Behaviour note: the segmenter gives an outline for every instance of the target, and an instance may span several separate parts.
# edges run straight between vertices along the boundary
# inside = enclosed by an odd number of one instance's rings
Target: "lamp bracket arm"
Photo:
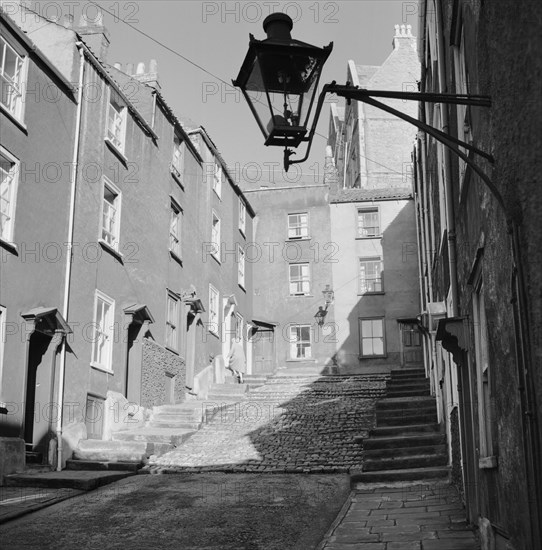
[[[367,90],[352,86],[334,86],[332,92],[342,97],[354,99],[374,106],[408,122],[427,132],[439,141],[444,142],[443,140],[454,143],[488,160],[489,162],[494,163],[494,159],[491,154],[487,153],[472,145],[447,134],[437,129],[430,126],[423,122],[372,98],[373,90]],[[416,96],[420,93],[396,92],[390,92],[392,98],[398,98],[403,99],[402,95]],[[441,96],[445,96],[445,94],[423,94],[421,95]],[[378,92],[383,97],[387,97],[388,92]],[[440,101],[435,98],[435,102]]]

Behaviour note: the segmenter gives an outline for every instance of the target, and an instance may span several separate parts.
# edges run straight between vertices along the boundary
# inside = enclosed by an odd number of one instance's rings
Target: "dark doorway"
[[[52,399],[52,382],[54,356],[50,356],[47,352],[53,337],[35,330],[29,339],[25,409],[24,436],[27,451],[40,454],[42,458],[47,456],[47,447],[49,440],[51,423],[58,411]]]

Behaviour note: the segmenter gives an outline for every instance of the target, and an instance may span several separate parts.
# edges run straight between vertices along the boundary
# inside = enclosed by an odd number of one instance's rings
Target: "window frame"
[[[289,361],[305,361],[313,359],[312,353],[313,341],[312,326],[309,324],[300,324],[294,323],[289,325],[289,341],[290,345],[289,350]],[[308,340],[304,340],[302,339],[298,340],[296,335],[292,335],[293,331],[301,331],[304,329],[308,329]],[[299,354],[300,349],[304,352],[301,357]],[[308,341],[308,348],[307,346],[300,348],[305,343],[305,345]],[[309,349],[308,355],[306,355],[306,350]]]
[[[172,255],[180,260],[182,259],[182,222],[184,210],[174,197],[170,196],[170,213],[169,236],[169,251]],[[177,235],[172,232],[173,219],[175,213]],[[172,238],[176,239],[176,243],[172,243]]]
[[[384,280],[383,273],[384,269],[382,257],[380,256],[376,256],[372,257],[358,257],[358,295],[382,294],[385,292],[384,287]],[[361,268],[363,263],[370,264],[379,264],[380,266],[378,274],[378,277],[372,278],[365,277],[365,282],[368,288],[371,284],[374,285],[372,290],[364,290],[362,287],[362,272]],[[377,284],[381,288],[377,289]],[[368,271],[366,267],[366,272]]]
[[[20,123],[24,124],[24,108],[25,100],[24,88],[27,81],[28,73],[28,54],[22,53],[9,41],[5,35],[0,35],[0,87],[6,86],[11,89],[15,88],[18,95],[18,101],[14,111],[7,105],[3,103],[1,93],[0,96],[0,104],[1,110]],[[4,68],[6,53],[8,47],[20,61],[20,67],[18,77],[18,82],[16,85],[8,81],[8,77],[4,76]]]
[[[120,96],[113,88],[109,87],[109,93],[107,105],[107,111],[106,124],[105,139],[108,144],[112,146],[114,150],[121,154],[123,158],[125,154],[127,126],[127,116],[128,108]],[[121,121],[120,129],[121,137],[116,136],[116,134],[111,131],[110,125],[112,108],[116,112],[118,117]],[[114,103],[120,107],[120,111],[115,108]]]
[[[102,199],[100,215],[100,232],[99,241],[119,254],[120,234],[121,209],[122,207],[122,191],[105,176],[102,179]],[[112,233],[104,227],[105,202],[106,202],[105,194],[106,188],[116,197],[113,205],[112,205],[115,210],[116,216],[114,220],[115,224],[114,233]],[[104,231],[114,236],[114,242],[110,243],[104,236]]]
[[[245,251],[238,242],[237,245],[237,250],[238,272],[238,283],[241,288],[245,289],[246,260]]]
[[[113,374],[113,364],[112,360],[113,354],[113,345],[115,337],[115,326],[114,322],[115,316],[115,300],[96,288],[94,298],[93,328],[94,328],[92,343],[91,360],[91,366],[96,369]],[[104,324],[110,324],[110,327],[105,327],[108,331],[109,345],[107,351],[106,364],[95,362],[96,352],[96,347],[98,342],[98,338],[97,334],[99,325],[98,320],[98,301],[100,300],[110,306]],[[101,334],[106,334],[103,330]]]
[[[288,264],[289,295],[292,297],[301,296],[311,296],[311,271],[309,262],[293,262]],[[292,279],[292,268],[297,267],[307,266],[307,273],[306,278],[303,274],[302,269],[301,270],[299,279]],[[297,292],[292,292],[292,285],[297,285],[301,284],[302,289],[305,282],[307,283],[308,287],[307,291]]]
[[[166,328],[164,342],[165,340],[165,347],[170,350],[178,354],[179,348],[179,332],[180,324],[179,320],[180,310],[180,300],[178,295],[169,289],[167,292],[166,305]],[[174,303],[174,319],[171,318],[170,313],[170,303]],[[169,338],[171,334],[174,338]]]
[[[381,238],[382,234],[381,227],[381,223],[380,210],[379,206],[356,206],[356,239],[370,239]],[[376,218],[377,226],[370,226],[371,230],[376,227],[377,232],[373,234],[362,234],[362,230],[364,229],[360,224],[361,219],[361,215],[366,214],[373,214],[376,213]]]
[[[360,359],[379,357],[387,357],[386,340],[386,328],[385,317],[359,317],[358,321],[359,343]],[[375,340],[381,337],[383,354],[365,354],[364,351],[363,340]],[[381,322],[382,336],[374,336],[373,325],[371,325],[371,335],[366,337],[363,334],[363,321],[373,323],[377,321]],[[371,345],[372,348],[374,352],[374,344]]]
[[[235,334],[236,338],[240,338],[242,343],[244,340],[243,336],[244,334],[244,330],[243,332],[245,322],[243,317],[240,313],[236,312],[235,311],[236,323],[236,330]]]
[[[213,180],[213,190],[218,197],[221,198],[222,189],[222,185],[224,177],[224,170],[219,160],[215,157],[214,161]]]
[[[170,168],[171,173],[173,176],[181,185],[184,184],[184,180],[183,176],[184,172],[185,157],[186,149],[185,142],[177,132],[174,132],[172,158]],[[177,141],[178,139],[178,145],[176,141]]]
[[[221,219],[213,208],[212,213],[211,236],[211,243],[213,247],[211,251],[211,255],[221,264]],[[218,223],[217,224],[218,229],[215,231],[215,218]]]
[[[493,423],[494,413],[492,405],[492,385],[493,379],[490,366],[487,319],[484,292],[484,280],[481,263],[477,268],[473,283],[472,303],[474,338],[474,352],[476,371],[476,386],[479,442],[479,469],[485,469],[497,467],[496,444],[493,429]]]
[[[305,240],[310,239],[310,219],[309,212],[307,211],[305,212],[296,212],[288,213],[287,216],[288,240]],[[292,224],[290,218],[294,216],[306,216],[306,224],[298,223],[300,224]],[[306,234],[296,235],[291,235],[299,229],[302,231],[305,226]]]
[[[220,294],[217,288],[210,283],[209,284],[209,296],[208,331],[214,335],[219,336],[220,324]],[[216,310],[213,306],[213,296],[216,301]]]
[[[5,235],[0,228],[0,241],[11,244],[14,242],[15,222],[15,218],[17,207],[17,202],[18,188],[20,169],[20,163],[18,159],[8,152],[5,148],[0,145],[0,157],[4,158],[7,163],[11,163],[12,165],[9,171],[11,173],[11,180],[9,184],[10,194],[8,205],[9,213],[4,215],[9,218],[8,230]],[[2,216],[1,203],[2,199],[0,194],[0,216]],[[1,218],[0,220],[0,226],[1,228]]]
[[[239,198],[239,229],[241,233],[242,233],[244,237],[246,234],[246,206],[242,198],[240,196]]]

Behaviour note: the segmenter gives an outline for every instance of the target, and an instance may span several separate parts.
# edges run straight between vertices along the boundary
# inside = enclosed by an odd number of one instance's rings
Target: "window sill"
[[[26,134],[28,135],[28,129],[26,125],[14,115],[1,103],[0,104],[0,112],[6,115],[6,117],[10,119],[16,126]]]
[[[376,239],[380,240],[382,239],[382,235],[381,234],[379,235],[371,236],[367,236],[363,237],[357,236],[356,235],[355,240],[371,240]]]
[[[124,263],[123,259],[124,257],[122,253],[117,250],[103,239],[98,239],[98,242],[102,248],[108,252],[112,255],[122,264]]]
[[[287,297],[294,298],[314,298],[314,295],[310,294],[291,294]]]
[[[124,154],[108,137],[104,137],[105,142],[110,149],[119,159],[123,163],[126,168],[128,164],[128,160],[127,158]]]
[[[498,460],[496,456],[491,456],[487,457],[479,458],[479,469],[489,470],[490,469],[496,469],[498,466]]]
[[[184,186],[183,182],[181,178],[181,175],[177,168],[172,165],[170,167],[170,171],[173,178],[182,189],[184,190]]]
[[[295,362],[293,363],[302,362],[311,362],[316,363],[316,359],[312,358],[301,358],[291,359],[291,358],[286,360],[287,364],[289,362]]]
[[[313,238],[311,236],[308,236],[304,237],[288,237],[287,241],[295,242],[296,241],[309,241]]]
[[[101,365],[94,363],[91,362],[90,366],[94,369],[105,373],[107,374],[114,375],[114,374],[113,370],[107,368]]]
[[[16,244],[12,242],[4,240],[5,239],[0,238],[0,247],[5,249],[9,252],[17,256],[18,256],[18,248]]]
[[[384,295],[385,293],[385,291],[378,291],[374,292],[369,292],[359,293],[356,295],[361,296],[367,296],[380,295]]]
[[[180,255],[179,255],[171,249],[169,249],[170,256],[178,263],[182,266],[183,266],[183,261]]]
[[[385,355],[372,355],[362,356],[358,356],[358,360],[374,359],[376,358],[385,359],[387,358],[387,354],[383,354]]]

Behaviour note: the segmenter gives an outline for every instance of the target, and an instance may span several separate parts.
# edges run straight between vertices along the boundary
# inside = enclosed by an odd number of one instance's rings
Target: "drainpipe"
[[[444,181],[446,208],[447,239],[448,243],[450,288],[452,307],[451,317],[458,317],[457,263],[456,248],[456,233],[453,202],[452,177],[451,170],[451,151],[448,147],[444,147]],[[436,14],[436,21],[438,33],[438,56],[440,60],[438,64],[439,74],[439,93],[447,93],[445,63],[444,39],[441,5],[440,0],[435,0]],[[445,104],[440,108],[442,130],[445,134],[449,135],[449,129],[448,110]]]
[[[67,323],[69,308],[69,300],[73,245],[75,207],[76,185],[80,140],[80,132],[82,112],[82,103],[84,69],[85,63],[83,45],[80,41],[75,44],[79,50],[80,60],[80,66],[78,86],[77,111],[75,133],[75,140],[71,174],[70,205],[66,263],[63,307],[62,314]],[[65,368],[66,362],[66,335],[64,335],[61,351],[60,360],[58,393],[59,409],[56,428],[57,444],[57,470],[62,471],[62,452],[63,448],[62,431]]]

